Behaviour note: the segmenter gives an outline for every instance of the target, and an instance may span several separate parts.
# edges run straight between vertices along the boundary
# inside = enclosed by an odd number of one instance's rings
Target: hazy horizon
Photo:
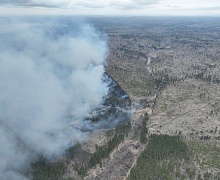
[[[117,1],[113,0],[82,0],[84,1],[76,0],[69,1],[67,0],[51,0],[47,1],[37,0],[12,0],[8,1],[4,0],[0,0],[0,16],[29,15],[87,15],[85,16],[91,15],[114,16],[209,16],[220,17],[220,1],[212,0],[208,2],[204,0],[192,0],[194,1],[186,0],[175,1],[173,0],[121,0]]]

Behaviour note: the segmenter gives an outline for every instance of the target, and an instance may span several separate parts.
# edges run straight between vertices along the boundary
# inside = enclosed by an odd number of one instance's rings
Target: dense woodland
[[[64,175],[65,171],[65,163],[61,162],[48,162],[45,158],[41,157],[37,162],[32,164],[33,173],[32,171],[33,180],[61,180],[63,175]]]
[[[143,122],[143,126],[142,130],[140,134],[140,142],[142,143],[146,143],[147,141],[147,137],[146,137],[148,132],[147,125],[147,121],[149,120],[149,116],[147,113],[144,115]]]
[[[135,166],[131,171],[129,178],[129,180],[147,180],[145,179],[153,180],[153,179],[157,180],[159,179],[164,180],[169,179],[173,179],[174,169],[173,170],[174,166],[170,163],[165,162],[168,161],[172,161],[173,158],[176,161],[186,160],[189,158],[187,145],[177,136],[161,135],[152,135],[149,140],[149,144],[143,152],[138,159],[136,164]]]

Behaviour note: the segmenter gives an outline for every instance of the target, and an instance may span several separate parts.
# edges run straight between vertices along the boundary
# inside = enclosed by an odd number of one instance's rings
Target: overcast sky
[[[120,15],[131,16],[148,15],[182,15],[187,16],[191,15],[214,16],[220,16],[220,0],[0,0],[0,15],[34,15],[38,14],[41,15],[45,14],[47,15],[51,14],[60,15],[69,15],[67,14],[76,15]]]

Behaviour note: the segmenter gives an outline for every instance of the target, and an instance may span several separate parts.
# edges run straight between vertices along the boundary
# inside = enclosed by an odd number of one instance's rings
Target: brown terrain
[[[135,164],[140,153],[146,148],[148,143],[140,143],[140,136],[144,114],[149,113],[149,119],[147,123],[148,132],[147,137],[151,134],[161,134],[176,135],[180,136],[190,149],[191,155],[191,159],[187,164],[182,163],[180,167],[183,174],[188,167],[195,169],[195,175],[185,179],[198,179],[199,172],[205,180],[205,171],[217,175],[220,171],[220,80],[220,19],[216,18],[196,18],[192,19],[188,18],[143,18],[91,18],[90,21],[101,31],[106,33],[109,38],[109,46],[110,52],[106,66],[106,70],[120,86],[130,97],[132,104],[131,130],[122,142],[110,153],[109,157],[102,159],[102,165],[99,164],[89,169],[85,176],[77,175],[76,171],[70,165],[65,176],[69,178],[90,180],[95,179],[113,179],[118,180],[127,178],[131,170]],[[96,151],[96,146],[102,146],[108,143],[112,136],[108,136],[106,132],[110,130],[101,130],[93,132],[89,132],[89,140],[81,144],[82,150],[90,155]]]

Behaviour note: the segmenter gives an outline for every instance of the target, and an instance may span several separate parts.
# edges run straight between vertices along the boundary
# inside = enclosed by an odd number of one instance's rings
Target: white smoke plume
[[[107,86],[103,83],[102,78],[104,71],[103,64],[107,54],[107,46],[105,41],[91,26],[85,25],[76,26],[62,23],[58,21],[26,20],[26,22],[4,19],[0,19],[0,145],[0,179],[25,179],[18,173],[24,168],[33,160],[35,156],[40,155],[49,158],[59,155],[68,147],[79,141],[83,140],[84,134],[77,128],[83,123],[82,118],[101,103],[103,98],[108,92]]]

